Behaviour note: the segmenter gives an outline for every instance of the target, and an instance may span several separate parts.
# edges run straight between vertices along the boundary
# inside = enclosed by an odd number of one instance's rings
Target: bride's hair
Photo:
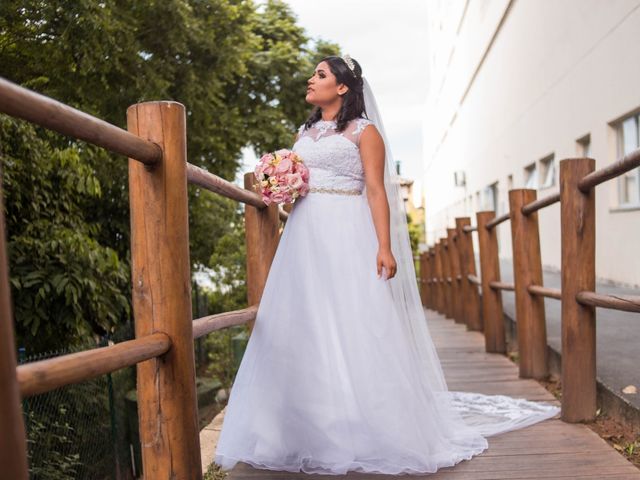
[[[355,59],[351,58],[354,65],[354,72],[349,68],[342,57],[331,55],[321,59],[318,63],[323,61],[327,62],[332,73],[335,75],[337,84],[343,83],[349,87],[348,91],[342,96],[343,100],[342,106],[336,117],[336,130],[342,132],[350,120],[362,117],[364,112],[366,116],[363,88],[364,90],[364,85],[361,66]],[[322,110],[319,106],[315,106],[305,123],[305,129],[310,128],[314,123],[322,118]]]

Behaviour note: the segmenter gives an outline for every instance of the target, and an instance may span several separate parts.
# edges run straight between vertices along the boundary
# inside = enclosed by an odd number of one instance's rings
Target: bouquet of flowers
[[[254,188],[260,193],[265,204],[269,205],[273,202],[278,203],[294,203],[299,196],[305,196],[309,190],[309,171],[299,156],[294,152],[287,149],[281,149],[274,152],[270,152],[263,155],[256,166],[254,172],[258,181],[254,184]]]

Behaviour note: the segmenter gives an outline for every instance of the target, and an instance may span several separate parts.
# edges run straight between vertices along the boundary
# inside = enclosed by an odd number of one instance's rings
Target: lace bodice
[[[350,121],[343,132],[337,132],[335,121],[320,120],[313,124],[311,128],[306,129],[304,124],[299,127],[297,140],[291,149],[299,154],[309,170],[309,187],[352,189],[362,190],[364,186],[364,174],[359,147],[361,134],[366,126],[373,123],[370,119],[358,118]]]

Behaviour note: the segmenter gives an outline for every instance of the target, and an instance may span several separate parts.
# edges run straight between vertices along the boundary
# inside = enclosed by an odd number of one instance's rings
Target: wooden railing
[[[136,328],[135,340],[16,367],[4,217],[0,216],[0,429],[0,463],[7,478],[28,479],[26,441],[19,399],[137,364],[138,402],[143,463],[146,478],[202,478],[197,420],[193,339],[232,325],[247,324],[252,328],[264,286],[279,239],[279,225],[289,215],[275,204],[266,206],[251,187],[255,180],[252,171],[244,175],[244,189],[187,162],[185,108],[177,102],[149,102],[132,105],[127,111],[128,132],[54,100],[0,79],[0,111],[128,157],[131,219],[132,299]],[[484,330],[487,352],[505,352],[501,290],[514,290],[516,295],[521,376],[542,377],[547,372],[543,297],[562,298],[563,376],[562,418],[569,422],[585,420],[595,416],[595,306],[640,311],[640,298],[611,296],[595,293],[595,186],[640,165],[640,150],[595,173],[593,159],[569,159],[561,162],[561,193],[538,201],[533,190],[510,191],[510,214],[495,218],[495,212],[477,212],[475,228],[468,218],[456,218],[456,227],[420,258],[423,302],[474,330]],[[248,308],[192,320],[187,213],[187,186],[188,182],[255,208],[245,208],[247,263]],[[562,291],[542,287],[537,209],[560,201],[562,208]],[[501,282],[495,225],[511,219],[516,279],[513,286]],[[471,234],[478,232],[481,276],[477,276]]]
[[[456,218],[456,229],[447,229],[447,235],[421,254],[421,275],[422,297],[425,306],[467,325],[470,330],[484,330],[486,352],[505,353],[506,345],[501,292],[510,289],[515,295],[519,366],[519,375],[524,378],[544,378],[548,373],[547,346],[544,297],[561,300],[562,358],[561,362],[562,420],[569,422],[591,421],[596,416],[596,316],[594,306],[640,313],[640,297],[602,294],[595,292],[595,187],[640,165],[640,148],[607,167],[595,172],[595,160],[590,158],[573,158],[560,161],[560,192],[537,200],[535,189],[516,189],[509,191],[509,212],[496,218],[494,211],[480,211],[476,213],[476,226],[471,226],[470,217]],[[537,211],[559,202],[561,210],[561,289],[543,287]],[[501,282],[496,226],[508,220],[511,226],[514,284]],[[474,251],[471,235],[477,231],[481,274],[479,280],[475,271]],[[479,288],[482,292],[481,306],[478,300]]]
[[[136,330],[135,339],[110,346],[17,366],[16,361],[8,268],[4,214],[0,218],[0,429],[0,463],[3,477],[19,480],[28,478],[26,439],[20,404],[22,398],[50,391],[65,385],[84,381],[128,366],[137,365],[137,385],[140,438],[145,479],[202,479],[197,408],[193,340],[216,330],[246,323],[252,328],[266,279],[279,239],[280,221],[286,221],[288,214],[275,204],[267,206],[252,188],[255,178],[252,172],[245,174],[242,188],[187,162],[185,107],[176,101],[149,102],[132,105],[127,111],[128,131],[0,78],[0,111],[129,157],[129,186],[131,219],[132,299]],[[192,319],[187,186],[188,182],[255,208],[245,208],[248,308],[197,319]]]

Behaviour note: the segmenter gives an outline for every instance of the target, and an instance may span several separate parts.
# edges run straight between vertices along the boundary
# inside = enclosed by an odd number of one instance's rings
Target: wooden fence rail
[[[535,189],[514,189],[509,191],[509,212],[498,216],[492,211],[476,212],[476,226],[469,225],[466,217],[456,218],[457,245],[472,243],[470,236],[474,231],[478,234],[480,278],[471,270],[461,271],[468,284],[458,290],[459,303],[477,306],[477,286],[481,285],[482,297],[481,306],[464,315],[469,329],[480,324],[485,337],[486,352],[504,352],[506,347],[501,291],[513,290],[515,294],[520,377],[543,378],[548,374],[544,298],[560,300],[562,304],[561,330],[562,334],[562,420],[569,422],[591,421],[596,415],[596,350],[595,307],[640,312],[640,296],[608,295],[595,292],[595,186],[640,166],[640,148],[603,169],[595,171],[595,160],[590,158],[573,158],[560,160],[560,191],[537,200]],[[561,211],[561,289],[543,287],[537,211],[559,202]],[[452,317],[443,307],[439,285],[446,284],[447,274],[436,267],[442,254],[441,242],[451,242],[451,230],[447,228],[447,236],[439,240],[423,254],[430,258],[429,281],[433,293],[425,292],[425,306]],[[511,223],[514,285],[500,281],[498,245],[495,227],[509,219]],[[459,265],[470,265],[469,258],[459,249]],[[482,314],[479,324],[476,315]]]
[[[17,369],[17,377],[22,398],[41,394],[68,385],[84,381],[163,355],[171,348],[171,338],[164,333],[160,332],[112,345],[20,365]]]
[[[21,87],[0,77],[0,112],[23,119],[51,130],[104,148],[112,152],[121,154],[149,165],[153,165],[161,161],[162,152],[159,146],[148,140],[139,137],[111,124],[45,96]]]
[[[28,476],[25,434],[19,399],[136,364],[140,433],[146,478],[202,478],[197,420],[193,339],[232,325],[246,324],[252,328],[267,276],[279,239],[279,227],[289,214],[274,204],[266,206],[252,187],[256,179],[252,172],[245,174],[244,189],[187,162],[185,107],[177,102],[148,102],[132,105],[127,111],[128,131],[0,78],[0,111],[128,157],[131,219],[132,298],[136,329],[135,340],[18,367],[16,363],[3,213],[0,217],[0,396],[0,463],[7,478],[26,480]],[[424,304],[475,330],[484,330],[486,351],[505,352],[505,338],[501,291],[509,288],[516,292],[519,348],[525,357],[520,375],[537,377],[546,373],[546,335],[544,328],[543,297],[562,299],[563,380],[562,419],[572,422],[591,419],[595,414],[595,306],[639,312],[640,298],[602,295],[595,292],[595,186],[640,165],[640,149],[596,173],[594,159],[568,159],[560,162],[561,192],[539,200],[527,190],[510,192],[510,212],[497,217],[494,212],[476,212],[476,226],[472,226],[468,217],[456,219],[455,228],[420,257],[422,296]],[[188,182],[247,205],[245,212],[247,263],[248,308],[196,319],[192,319],[187,214],[187,188]],[[562,289],[558,290],[542,287],[536,210],[560,202],[562,226]],[[511,224],[518,266],[513,286],[500,281],[496,226],[509,219]],[[481,272],[477,277],[472,237],[477,231]]]
[[[252,171],[245,174],[244,189],[187,162],[185,107],[178,102],[146,102],[130,106],[127,111],[128,131],[0,78],[0,111],[129,157],[129,184],[131,219],[132,299],[136,330],[134,339],[114,345],[17,366],[14,341],[4,215],[0,215],[0,428],[0,463],[7,478],[26,480],[28,476],[26,438],[19,400],[70,384],[84,381],[132,365],[137,365],[138,415],[145,477],[157,479],[181,478],[202,479],[197,411],[193,340],[214,331],[244,323],[252,328],[268,271],[278,243],[280,222],[288,219],[288,213],[274,204],[267,206],[252,186],[256,180]],[[247,248],[248,308],[193,320],[191,309],[191,279],[188,238],[188,182],[255,208],[245,208],[245,229]],[[0,206],[4,194],[0,188]]]

